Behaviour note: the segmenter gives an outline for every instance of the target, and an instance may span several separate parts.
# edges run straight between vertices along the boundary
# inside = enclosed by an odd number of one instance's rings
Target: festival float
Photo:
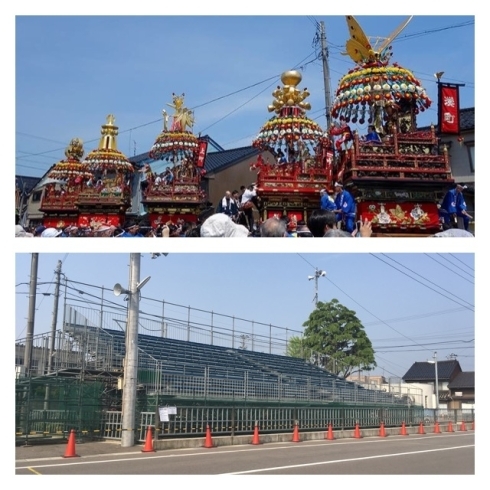
[[[331,114],[333,122],[329,132],[330,138],[335,141],[335,155],[333,164],[334,180],[343,183],[344,187],[355,197],[357,204],[357,219],[369,219],[372,223],[373,231],[380,236],[428,235],[441,230],[437,204],[452,180],[447,148],[441,145],[434,126],[423,130],[417,129],[416,116],[431,107],[431,102],[424,88],[411,71],[396,63],[391,63],[392,51],[390,44],[409,22],[411,17],[405,20],[388,38],[379,40],[373,46],[353,16],[346,16],[350,37],[346,44],[346,53],[356,64],[339,82]],[[350,130],[349,124],[373,125],[381,139],[379,145],[366,141],[355,131]]]
[[[333,154],[327,134],[316,122],[307,117],[306,112],[311,109],[310,103],[305,100],[310,94],[306,88],[302,89],[298,88],[303,76],[296,70],[283,72],[281,79],[283,86],[278,86],[272,94],[274,99],[267,111],[276,113],[261,128],[252,145],[263,152],[250,167],[257,172],[256,179],[257,193],[261,199],[262,220],[275,216],[286,216],[293,221],[306,220],[311,211],[319,208],[320,190],[331,186],[333,177]]]
[[[86,184],[83,189],[78,195],[77,205],[79,212],[78,225],[82,227],[91,227],[96,230],[102,223],[121,227],[125,222],[126,211],[131,207],[131,183],[134,170],[132,165],[123,153],[118,150],[116,138],[118,134],[118,128],[115,124],[115,119],[113,115],[107,115],[106,124],[102,125],[101,136],[98,148],[89,153],[84,163],[93,176]]]
[[[199,214],[205,207],[207,200],[206,196],[201,187],[201,181],[204,174],[204,166],[207,148],[207,141],[201,139],[192,133],[194,118],[193,112],[184,106],[184,94],[178,95],[174,94],[172,103],[166,104],[174,109],[171,123],[169,128],[169,116],[167,111],[163,110],[164,127],[162,132],[158,135],[149,153],[149,157],[155,161],[160,160],[165,163],[165,170],[157,175],[153,172],[148,164],[144,169],[146,176],[142,200],[148,213],[151,226],[155,228],[159,225],[170,221],[175,222],[179,219],[189,222],[196,222]]]
[[[79,213],[77,202],[80,194],[93,177],[86,164],[81,162],[84,152],[82,139],[74,138],[70,142],[65,151],[65,159],[55,164],[47,176],[47,179],[42,198],[40,208],[44,215],[42,224],[46,227],[64,228],[70,225],[77,225]]]

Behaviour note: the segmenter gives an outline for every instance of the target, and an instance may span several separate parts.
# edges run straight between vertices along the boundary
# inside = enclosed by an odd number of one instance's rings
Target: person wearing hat
[[[125,227],[124,225],[124,232],[120,234],[116,236],[118,237],[143,237],[143,236],[139,231],[139,225],[135,223],[128,223]]]
[[[334,214],[336,212],[337,221],[338,225],[343,224],[343,228],[349,233],[353,232],[355,228],[356,206],[354,198],[348,191],[344,189],[342,184],[338,182],[335,182],[334,187],[336,193]]]
[[[326,189],[322,189],[320,192],[320,209],[323,209],[329,211],[334,211],[336,208],[335,202],[333,198],[329,195]]]
[[[469,223],[472,218],[466,211],[466,203],[463,194],[463,190],[467,189],[466,185],[462,183],[458,183],[446,193],[440,206],[440,215],[446,225],[452,225],[452,227],[464,229],[468,232]]]
[[[41,237],[42,233],[46,230],[46,227],[42,225],[39,225],[35,228],[34,233],[34,237]]]

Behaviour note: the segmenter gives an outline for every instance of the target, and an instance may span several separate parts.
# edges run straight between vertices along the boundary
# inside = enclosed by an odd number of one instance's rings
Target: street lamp
[[[308,276],[308,280],[315,280],[315,293],[314,300],[316,306],[318,302],[318,278],[320,277],[324,277],[326,276],[326,272],[317,268],[315,271],[315,275],[311,276]]]

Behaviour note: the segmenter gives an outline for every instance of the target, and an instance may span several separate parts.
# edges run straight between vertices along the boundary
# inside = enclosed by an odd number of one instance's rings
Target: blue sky
[[[349,35],[344,15],[261,16],[253,15],[218,16],[49,16],[17,16],[15,23],[15,174],[41,176],[55,163],[64,158],[64,150],[71,138],[78,137],[85,142],[85,154],[97,147],[101,126],[109,113],[114,114],[119,127],[118,148],[128,156],[148,151],[162,128],[162,109],[171,101],[172,93],[185,93],[185,106],[195,110],[195,132],[208,134],[226,149],[250,145],[260,128],[272,116],[266,109],[273,99],[271,94],[280,81],[280,73],[293,68],[300,69],[303,76],[300,88],[307,87],[311,95],[309,116],[326,128],[323,71],[318,45],[314,43],[318,22],[324,22],[328,46],[332,97],[338,81],[354,65],[348,56],[341,55]],[[421,81],[433,103],[431,108],[419,116],[418,125],[422,126],[437,122],[437,92],[435,71],[444,71],[443,81],[464,84],[460,91],[462,108],[475,106],[475,15],[428,16],[416,15],[393,43],[393,61],[410,70]],[[387,37],[401,22],[405,15],[369,16],[355,16],[369,37]]]
[[[327,273],[318,280],[319,301],[329,301],[334,298],[356,312],[375,348],[378,367],[375,372],[387,376],[402,376],[414,362],[430,360],[436,350],[438,359],[442,360],[455,353],[464,371],[475,370],[475,279],[474,254],[445,253],[357,254],[328,253],[316,254],[300,253],[218,254],[170,253],[155,260],[143,252],[141,259],[141,278],[152,276],[142,291],[141,310],[157,315],[162,312],[161,300],[180,305],[299,331],[314,307],[315,282],[307,279],[317,268]],[[39,253],[38,293],[54,293],[53,282],[58,259],[62,261],[62,272],[72,281],[83,283],[79,288],[87,293],[95,293],[90,285],[111,289],[117,283],[129,288],[129,254],[119,253],[105,254]],[[15,338],[24,338],[26,334],[31,254],[20,253],[15,255]],[[35,334],[51,331],[53,297],[39,294],[36,305]],[[122,296],[117,298],[107,291],[104,298],[125,305]],[[60,310],[58,328],[62,327]],[[261,327],[256,326],[255,333],[259,334]]]

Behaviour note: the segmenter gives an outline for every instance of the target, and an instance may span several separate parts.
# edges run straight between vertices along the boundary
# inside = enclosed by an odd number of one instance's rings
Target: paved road
[[[75,457],[64,458],[65,451],[58,446],[39,448],[20,447],[16,449],[16,475],[232,475],[439,475],[475,475],[475,432],[457,432],[452,433],[401,436],[375,437],[355,439],[324,440],[221,447],[166,450],[155,452],[141,452],[142,447],[121,448],[120,444],[100,442],[76,445]]]

